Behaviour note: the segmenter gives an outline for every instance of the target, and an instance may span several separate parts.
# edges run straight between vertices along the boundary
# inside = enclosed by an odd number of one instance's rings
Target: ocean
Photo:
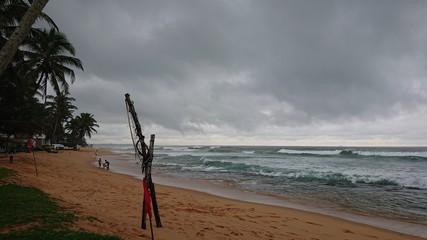
[[[388,228],[421,236],[427,237],[427,147],[311,147],[251,146],[159,146],[154,148],[154,157],[152,169],[154,182],[173,186],[184,187],[232,198],[315,211]],[[110,160],[111,170],[142,178],[141,170],[136,162],[133,145],[95,145],[95,147],[107,149],[116,154],[102,157]]]

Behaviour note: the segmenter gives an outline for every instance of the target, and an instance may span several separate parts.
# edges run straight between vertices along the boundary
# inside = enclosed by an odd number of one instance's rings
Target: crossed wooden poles
[[[149,146],[146,145],[144,141],[144,137],[133,103],[130,98],[130,96],[127,92],[125,95],[125,100],[128,112],[131,114],[133,121],[135,125],[135,130],[138,140],[134,145],[137,152],[142,158],[141,168],[144,175],[143,183],[144,191],[144,195],[142,213],[141,229],[147,229],[146,221],[147,215],[149,216],[151,233],[153,237],[153,231],[151,222],[152,214],[151,205],[152,205],[157,228],[158,227],[162,227],[156,197],[155,191],[155,187],[151,177],[151,167],[153,159],[154,142],[155,136],[153,133],[151,136]]]

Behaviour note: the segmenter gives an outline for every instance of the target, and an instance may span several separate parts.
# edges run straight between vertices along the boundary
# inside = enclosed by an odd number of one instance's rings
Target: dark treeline
[[[97,132],[95,128],[99,126],[91,113],[85,113],[75,116],[73,114],[77,107],[72,104],[76,100],[70,96],[69,87],[75,80],[75,74],[73,69],[79,69],[83,71],[82,61],[75,57],[75,50],[73,46],[68,40],[65,34],[61,32],[52,19],[42,12],[36,20],[45,22],[48,28],[31,28],[14,56],[12,61],[0,77],[0,139],[7,142],[11,136],[31,137],[37,135],[44,135],[51,143],[66,142],[71,146],[86,145],[86,136],[91,137],[92,132]],[[32,1],[18,0],[0,0],[0,45],[1,49],[6,44],[13,32],[19,25],[22,18],[28,10]],[[47,95],[49,87],[49,92],[53,92],[53,95]]]

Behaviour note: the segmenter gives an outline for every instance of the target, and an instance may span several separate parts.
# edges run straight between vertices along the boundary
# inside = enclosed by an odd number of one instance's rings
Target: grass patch
[[[51,199],[47,194],[38,189],[31,187],[20,186],[12,184],[0,185],[0,203],[2,215],[0,219],[0,227],[10,226],[15,225],[35,222],[40,224],[49,226],[51,228],[65,227],[68,224],[72,223],[75,219],[74,214],[64,211],[54,202]]]
[[[14,172],[12,170],[4,168],[0,168],[0,183],[4,183],[3,182],[5,179],[14,175]]]
[[[47,231],[43,229],[36,229],[32,230],[23,232],[14,232],[7,235],[0,235],[2,240],[15,240],[20,239],[43,240],[56,240],[60,239],[75,240],[119,240],[120,238],[113,236],[103,236],[98,234],[86,232],[79,232],[66,230],[64,231]]]
[[[77,218],[75,214],[60,207],[45,193],[37,188],[5,183],[5,179],[14,175],[14,171],[3,168],[0,168],[0,239],[4,240],[15,239],[63,239],[116,240],[121,238],[114,236],[107,236],[94,233],[79,231],[74,231],[68,229]],[[94,217],[92,220],[99,220]]]

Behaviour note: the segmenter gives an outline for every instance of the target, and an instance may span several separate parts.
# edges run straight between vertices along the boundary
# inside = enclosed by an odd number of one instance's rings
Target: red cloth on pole
[[[30,139],[28,141],[28,149],[31,150],[33,149],[33,141],[34,140]]]
[[[147,181],[145,177],[144,176],[143,182],[143,186],[144,192],[145,204],[146,212],[149,216],[151,220],[152,217],[152,213],[151,204],[152,203],[151,196],[149,190],[147,186]]]

